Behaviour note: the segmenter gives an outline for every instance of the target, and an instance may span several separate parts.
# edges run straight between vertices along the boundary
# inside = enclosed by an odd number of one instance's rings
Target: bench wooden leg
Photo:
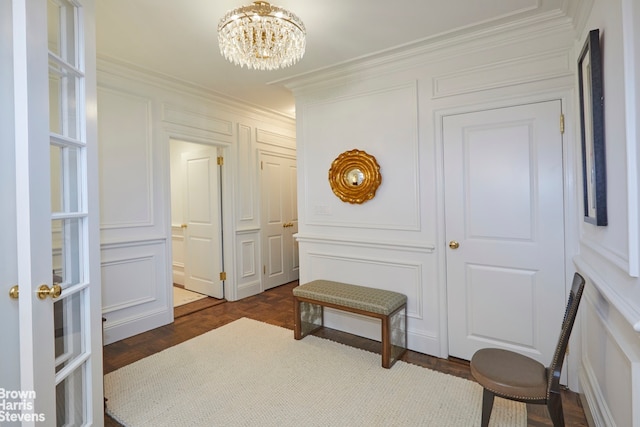
[[[388,369],[392,366],[391,359],[392,345],[391,341],[390,332],[390,320],[389,316],[385,316],[381,318],[382,330],[381,338],[382,346],[382,367]]]
[[[294,338],[299,341],[302,337],[301,319],[300,304],[299,300],[294,296],[293,298],[294,308]]]

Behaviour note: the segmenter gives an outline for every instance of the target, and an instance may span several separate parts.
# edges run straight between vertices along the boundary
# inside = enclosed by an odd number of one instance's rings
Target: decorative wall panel
[[[447,72],[446,74],[433,77],[433,98],[439,98],[491,89],[559,77],[573,75],[573,64],[571,60],[570,50],[566,50],[547,52],[540,54],[529,55],[505,61],[497,61],[489,65],[472,67],[456,72]]]
[[[242,222],[252,222],[256,220],[255,214],[256,186],[254,173],[242,173],[238,175],[238,185],[241,190],[236,195],[238,207],[238,220]],[[251,136],[251,127],[240,124],[238,127],[237,162],[237,166],[238,170],[256,171],[256,166],[255,151],[253,147]]]
[[[174,318],[169,295],[171,288],[165,261],[166,242],[162,240],[154,241],[102,245],[102,293],[103,315],[107,320],[105,324],[105,344],[133,335],[169,322]]]
[[[193,128],[199,130],[203,130],[223,135],[230,136],[233,134],[233,122],[229,120],[224,120],[217,117],[188,110],[181,107],[177,107],[167,104],[163,104],[163,120],[167,122]]]
[[[295,148],[296,144],[296,139],[285,135],[258,128],[256,131],[256,142],[269,145],[290,149]]]
[[[236,240],[237,255],[235,265],[236,265],[237,289],[237,299],[239,299],[258,294],[262,291],[261,284],[262,271],[260,259],[260,228],[251,228],[237,231]]]
[[[98,87],[98,101],[100,112],[99,128],[100,194],[100,217],[102,229],[154,225],[153,188],[151,104],[149,99],[113,90]]]
[[[420,230],[420,201],[418,195],[421,172],[418,165],[418,115],[416,82],[412,82],[353,94],[325,102],[308,104],[304,108],[304,154],[305,182],[297,185],[304,185],[306,194],[311,195],[305,198],[306,222],[312,225],[335,225],[345,227],[416,231]],[[361,206],[344,203],[333,195],[328,179],[328,172],[334,159],[346,149],[362,149],[377,159],[382,177],[382,181],[376,192],[376,197]],[[392,108],[372,108],[377,105],[392,106]]]

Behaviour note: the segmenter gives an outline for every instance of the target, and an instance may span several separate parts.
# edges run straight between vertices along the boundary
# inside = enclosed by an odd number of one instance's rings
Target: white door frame
[[[171,308],[173,304],[173,279],[173,251],[171,246],[172,236],[171,205],[171,183],[170,150],[171,140],[175,140],[217,148],[224,160],[221,170],[220,178],[221,204],[222,202],[221,217],[222,247],[222,261],[221,268],[227,274],[223,286],[223,292],[226,299],[232,301],[236,299],[237,292],[235,276],[235,248],[234,244],[233,183],[232,167],[228,166],[233,164],[232,146],[228,142],[198,137],[184,133],[179,126],[168,124],[165,130],[165,149],[166,157],[164,163],[164,176],[165,188],[164,213],[166,219],[165,236],[168,242],[166,263],[167,273],[167,289]]]
[[[437,228],[439,232],[437,240],[438,290],[440,311],[439,315],[440,357],[446,358],[449,354],[447,334],[448,334],[446,272],[446,252],[448,248],[445,232],[444,185],[444,153],[443,116],[468,113],[491,109],[503,108],[521,104],[560,100],[565,120],[565,130],[563,137],[564,214],[565,228],[564,232],[565,244],[565,295],[568,296],[575,267],[572,260],[579,252],[579,226],[577,218],[581,218],[579,211],[576,182],[580,172],[576,167],[581,157],[576,145],[576,130],[570,123],[575,123],[574,100],[575,94],[573,88],[566,88],[541,95],[529,94],[501,99],[493,102],[471,103],[463,107],[436,109],[433,114],[436,139],[435,144],[436,170],[437,216]],[[579,389],[577,369],[579,362],[579,352],[570,352],[567,359],[568,386],[573,389]],[[571,338],[579,339],[581,328],[577,321]]]

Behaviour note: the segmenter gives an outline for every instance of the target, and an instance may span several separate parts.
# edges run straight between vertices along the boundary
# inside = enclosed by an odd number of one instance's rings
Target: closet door
[[[521,352],[547,365],[552,357],[564,312],[565,282],[562,136],[560,129],[561,102],[558,100],[476,112],[445,117],[443,121],[444,136],[447,285],[449,337],[449,355],[469,360],[477,349],[485,347],[501,347]]]
[[[297,171],[295,158],[284,155],[262,152],[260,156],[261,174],[261,190],[262,200],[261,209],[262,229],[263,291],[298,279],[299,275],[298,246],[294,236],[298,229],[297,206]]]

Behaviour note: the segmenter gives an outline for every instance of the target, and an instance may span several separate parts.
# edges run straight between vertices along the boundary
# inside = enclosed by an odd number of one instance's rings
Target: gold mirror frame
[[[376,161],[375,157],[361,150],[355,149],[342,153],[333,161],[328,174],[329,182],[333,192],[338,197],[343,201],[354,204],[361,204],[373,198],[377,189],[381,183],[380,167]]]

